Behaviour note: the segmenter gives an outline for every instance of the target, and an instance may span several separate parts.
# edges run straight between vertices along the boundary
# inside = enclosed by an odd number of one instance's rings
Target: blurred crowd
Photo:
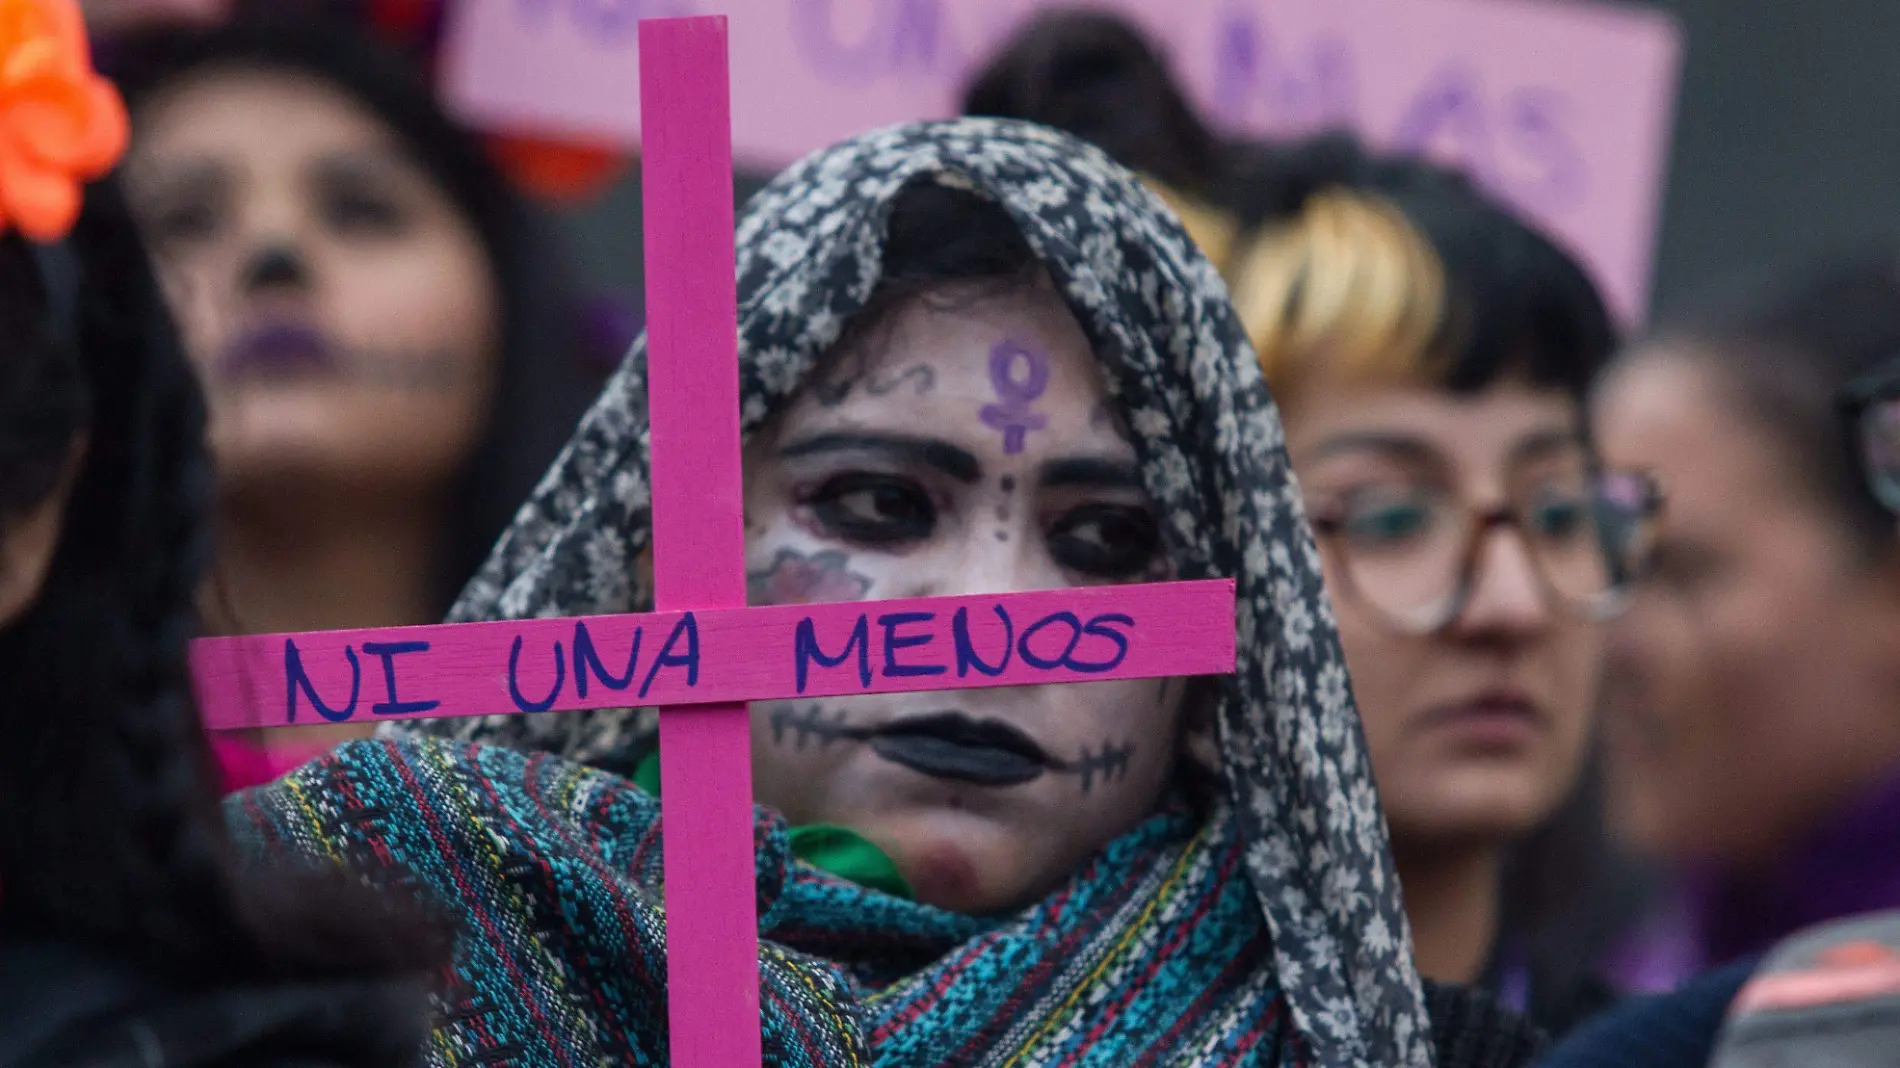
[[[1771,1066],[1900,1064],[1900,787],[1900,248],[1856,248],[1628,334],[1571,252],[1451,167],[1376,152],[1342,132],[1276,143],[1227,137],[1199,115],[1161,53],[1117,16],[1065,10],[1030,20],[969,83],[962,122],[889,134],[786,172],[761,192],[739,236],[748,557],[754,604],[1237,577],[1242,658],[1235,682],[1096,683],[892,725],[872,703],[755,708],[764,988],[766,1058],[779,1065],[1041,1063]],[[628,162],[594,147],[476,134],[449,117],[431,89],[436,4],[9,0],[0,4],[0,73],[16,95],[0,125],[0,575],[0,1067],[665,1063],[656,754],[647,712],[203,733],[189,682],[189,638],[650,609],[643,341],[616,371],[551,222],[560,199]],[[962,411],[1014,381],[1004,335],[1031,366],[1043,423],[1000,444]],[[1119,740],[1119,789],[1075,790],[1059,752]]]

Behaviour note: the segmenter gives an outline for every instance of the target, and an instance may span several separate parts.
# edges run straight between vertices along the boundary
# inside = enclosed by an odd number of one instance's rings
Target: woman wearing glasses
[[[1373,160],[1344,142],[1329,139],[1259,160],[1256,178],[1241,182],[1234,240],[1217,254],[1286,419],[1288,444],[1314,523],[1393,841],[1421,972],[1438,979],[1482,983],[1556,1033],[1608,1002],[1591,956],[1616,920],[1599,904],[1612,894],[1595,850],[1594,800],[1578,792],[1590,747],[1602,620],[1612,615],[1658,505],[1644,477],[1604,473],[1586,439],[1580,397],[1615,342],[1600,296],[1570,257],[1454,176],[1418,163]]]
[[[1138,30],[1115,16],[1065,11],[1030,22],[970,85],[966,111],[1039,120],[1090,138],[1159,185],[1227,280],[1286,420],[1288,445],[1313,517],[1395,851],[1422,974],[1444,982],[1482,983],[1556,1033],[1608,1001],[1593,960],[1624,914],[1597,846],[1597,801],[1579,785],[1587,760],[1599,649],[1596,622],[1616,609],[1621,580],[1655,513],[1655,496],[1643,478],[1606,479],[1583,438],[1580,397],[1615,342],[1600,297],[1571,258],[1450,173],[1416,163],[1374,159],[1338,137],[1271,152],[1220,146]]]

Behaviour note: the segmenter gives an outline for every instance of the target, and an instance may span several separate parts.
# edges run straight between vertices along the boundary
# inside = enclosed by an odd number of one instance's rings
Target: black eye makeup
[[[155,246],[170,246],[198,243],[215,237],[220,229],[222,214],[208,198],[194,198],[170,204],[151,214],[147,226],[148,240]]]
[[[186,173],[133,180],[134,208],[147,242],[156,248],[200,243],[214,238],[228,225],[231,194],[228,179],[215,168],[192,167]],[[141,186],[148,190],[144,196],[138,196]]]
[[[777,458],[800,465],[829,458],[828,470],[790,488],[802,525],[819,537],[872,550],[903,552],[942,535],[945,523],[969,518],[971,535],[989,536],[990,496],[968,491],[982,483],[982,469],[975,455],[943,441],[894,435],[835,431],[793,441],[778,448]],[[1159,521],[1150,505],[1134,498],[1142,483],[1132,461],[1083,457],[1051,461],[1037,474],[1037,494],[1055,494],[1056,506],[1043,508],[1043,536],[1051,558],[1061,568],[1092,580],[1107,582],[1138,580],[1151,573],[1161,550]],[[1005,474],[999,483],[1007,496],[1016,492],[1017,478]],[[879,459],[892,465],[882,470],[869,466]],[[1010,509],[1001,507],[996,514],[1006,523]]]
[[[379,191],[355,186],[337,186],[322,190],[320,205],[325,224],[335,232],[351,236],[382,237],[398,236],[408,231],[410,218],[406,209],[393,197]]]
[[[889,549],[903,548],[929,539],[938,527],[938,509],[926,488],[914,479],[886,473],[856,472],[835,475],[798,494],[797,502],[808,510],[820,534],[867,547]]]
[[[325,224],[333,231],[346,236],[378,238],[399,236],[411,229],[414,213],[406,199],[403,165],[374,154],[325,159],[318,164],[311,188]]]
[[[1063,567],[1091,577],[1106,580],[1128,580],[1148,573],[1161,547],[1158,521],[1150,508],[1125,504],[1089,503],[1064,511],[1050,525],[1046,534],[1050,554]]]

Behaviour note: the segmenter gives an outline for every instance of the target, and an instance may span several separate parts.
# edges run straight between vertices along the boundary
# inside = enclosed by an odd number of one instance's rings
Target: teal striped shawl
[[[1066,1065],[1275,1065],[1305,1063],[1288,1031],[1268,934],[1250,885],[1240,874],[1243,848],[1228,819],[1204,819],[1180,806],[1151,817],[1081,867],[1067,886],[1021,914],[988,920],[959,915],[843,881],[793,858],[784,821],[759,809],[756,836],[765,1063],[784,1066],[1061,1064]],[[431,1065],[665,1065],[667,1036],[661,826],[658,802],[625,778],[550,756],[439,740],[393,739],[353,743],[279,781],[231,799],[228,811],[241,848],[258,863],[341,862],[417,888],[460,925],[459,945],[427,1057]]]

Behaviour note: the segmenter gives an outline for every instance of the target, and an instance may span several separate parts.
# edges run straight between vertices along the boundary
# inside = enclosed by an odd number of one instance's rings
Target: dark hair
[[[1556,811],[1510,850],[1502,880],[1500,930],[1505,941],[1503,963],[1514,957],[1530,978],[1528,1013],[1547,1033],[1558,1037],[1613,1004],[1617,994],[1603,976],[1608,950],[1640,920],[1656,889],[1651,872],[1615,848],[1605,825],[1603,759],[1600,743],[1585,756],[1576,788]]]
[[[191,697],[186,645],[197,625],[193,601],[207,563],[212,474],[203,439],[203,406],[191,369],[180,351],[131,219],[113,185],[93,186],[73,235],[47,255],[12,233],[0,238],[0,321],[9,351],[0,372],[0,525],[47,501],[76,446],[84,448],[54,555],[37,600],[0,633],[0,672],[10,691],[0,709],[0,930],[91,947],[189,981],[274,977],[386,976],[430,969],[440,949],[429,924],[397,923],[383,900],[329,885],[314,891],[297,878],[246,885],[231,868],[210,762]],[[366,1027],[414,1025],[393,1019],[365,1021]]]
[[[860,340],[880,328],[896,311],[917,300],[980,299],[1032,288],[1042,267],[1018,227],[1000,205],[971,191],[950,187],[926,178],[911,181],[891,200],[886,217],[879,280],[867,302],[850,320],[837,350],[854,351]]]
[[[1220,162],[1219,143],[1180,90],[1163,58],[1138,28],[1118,16],[1088,11],[1056,11],[1033,17],[993,56],[965,90],[963,114],[1020,119],[1058,128],[1097,145],[1122,164],[1190,194],[1203,194],[1215,181]]]
[[[1457,171],[1421,159],[1373,154],[1349,135],[1329,134],[1282,146],[1238,145],[1217,202],[1233,211],[1242,233],[1253,233],[1298,216],[1318,195],[1336,190],[1382,202],[1394,209],[1428,246],[1441,268],[1443,288],[1436,336],[1430,347],[1440,360],[1431,368],[1431,381],[1455,393],[1481,392],[1510,375],[1520,375],[1531,385],[1560,388],[1580,400],[1617,346],[1617,333],[1599,291],[1575,258]]]
[[[865,373],[866,349],[905,307],[924,299],[936,306],[956,305],[1030,290],[1035,284],[1041,266],[1018,228],[1000,205],[977,194],[920,177],[903,187],[888,205],[878,282],[863,306],[849,318],[814,380],[814,389],[841,401]]]
[[[443,112],[430,86],[396,50],[352,24],[308,4],[271,0],[243,4],[230,22],[211,27],[173,26],[143,31],[109,42],[110,72],[134,113],[156,94],[199,71],[230,68],[292,71],[332,84],[379,118],[475,228],[497,283],[502,356],[486,433],[461,477],[456,506],[444,533],[439,605],[444,611],[481,562],[573,429],[600,382],[582,367],[575,311],[567,292],[567,282],[526,206],[484,151],[480,141]]]
[[[1711,371],[1732,397],[1774,437],[1800,483],[1833,512],[1856,546],[1871,560],[1889,551],[1893,541],[1893,518],[1869,489],[1851,432],[1841,421],[1835,398],[1840,387],[1879,368],[1900,353],[1900,258],[1887,249],[1834,258],[1742,300],[1691,315],[1658,335]],[[1643,359],[1641,348],[1624,359]]]
[[[54,336],[48,321],[49,302],[40,267],[31,247],[14,235],[0,241],[0,299],[0,318],[0,337],[9,338],[14,350],[0,365],[0,492],[0,530],[43,501],[61,480],[76,433],[85,425],[91,407],[78,361],[71,356],[68,339]]]

